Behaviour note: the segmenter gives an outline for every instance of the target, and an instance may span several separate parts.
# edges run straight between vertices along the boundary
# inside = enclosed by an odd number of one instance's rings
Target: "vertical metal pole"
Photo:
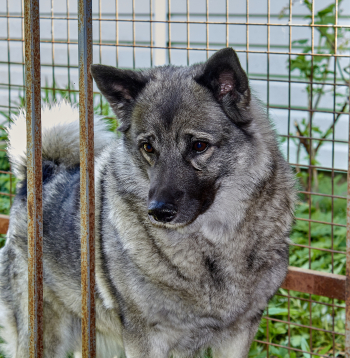
[[[189,50],[190,44],[190,23],[189,25],[190,17],[190,7],[189,0],[187,0],[186,3],[186,16],[187,22],[186,20],[187,26],[187,66],[189,66],[190,62],[190,54]],[[169,13],[170,15],[170,11],[169,9]],[[169,16],[169,20],[170,22],[170,18]]]
[[[208,52],[209,46],[209,14],[209,0],[206,0],[206,59],[210,58],[209,57],[209,50]]]
[[[166,1],[162,0],[154,0],[154,21],[155,19],[154,28],[154,47],[156,48],[154,51],[154,66],[160,66],[166,64],[166,53],[165,49],[168,47],[167,43],[169,42],[169,47],[168,51],[169,59],[170,64],[170,48],[171,44],[170,39],[170,24],[168,22],[169,38],[167,42],[166,20],[167,10],[167,5]],[[170,5],[168,10],[170,14]],[[168,4],[171,2],[168,0]]]
[[[167,44],[168,48],[168,63],[171,64],[171,49],[172,45],[171,38],[171,0],[168,0],[168,10],[167,14],[168,30],[168,40]],[[157,3],[156,6],[157,8]]]
[[[28,241],[28,294],[29,336],[29,357],[34,358],[43,357],[43,267],[42,260],[43,228],[42,205],[42,163],[41,140],[41,108],[40,77],[40,39],[39,0],[25,0],[24,9],[25,47],[26,77],[26,109],[27,131],[27,186],[28,190],[27,197],[28,223],[27,221]]]
[[[348,160],[347,191],[347,230],[346,251],[346,330],[345,353],[345,357],[350,358],[350,126],[349,129],[349,139]],[[349,83],[349,104],[350,102],[350,81]],[[349,124],[350,122],[350,112],[349,114]]]
[[[338,42],[337,41],[338,31],[336,26],[338,25],[338,10],[339,12],[338,4],[338,0],[336,0],[335,4],[334,43],[334,58],[333,56],[334,64],[334,74],[333,79],[334,83],[333,92],[333,128],[335,129],[336,121],[336,113],[337,91],[337,56],[336,58]],[[335,166],[335,130],[333,130],[332,133],[332,184],[331,213],[331,222],[334,223],[334,197],[335,193],[334,190],[335,184],[334,182],[335,174],[334,170]],[[336,302],[332,298],[332,330],[333,356],[336,357],[336,346],[335,341],[336,337],[335,332],[335,318],[336,316],[334,303]],[[335,226],[331,225],[331,249],[334,250],[334,227]],[[332,273],[334,273],[334,252],[331,253],[332,261]]]
[[[152,69],[153,65],[153,13],[152,4],[152,0],[149,0],[150,14],[149,13],[150,19],[150,66]]]
[[[116,46],[116,67],[120,66],[119,65],[119,23],[118,21],[119,17],[118,0],[116,0],[115,4],[116,8],[115,21],[116,19]],[[151,1],[153,0],[149,0]]]
[[[292,15],[292,11],[293,1],[291,0],[289,2],[289,44],[288,67],[288,129],[287,136],[288,134],[287,145],[287,161],[290,162],[290,132],[291,110],[291,63],[292,41],[292,22],[293,18]],[[291,301],[290,296],[290,292],[288,289],[288,347],[291,347],[291,327],[290,320],[291,322],[290,305]],[[291,357],[291,351],[289,348],[288,353],[289,357]]]
[[[229,47],[229,24],[228,26],[229,20],[229,0],[226,0],[226,47]]]
[[[311,253],[312,239],[311,232],[312,228],[311,224],[312,216],[311,217],[312,209],[312,177],[316,182],[318,174],[316,169],[311,166],[314,165],[314,158],[313,141],[312,139],[313,135],[312,131],[313,127],[314,104],[313,106],[313,85],[314,77],[313,79],[314,59],[314,46],[315,38],[314,34],[315,26],[314,16],[315,6],[315,0],[313,0],[311,6],[312,16],[311,39],[311,66],[310,85],[309,122],[309,133],[310,137],[309,144],[310,151],[309,158],[309,189],[310,193],[309,198],[309,230],[308,235],[309,257],[309,269],[311,269]],[[310,299],[309,306],[309,326],[312,327],[312,296],[310,293],[309,298]],[[311,327],[309,330],[309,342],[310,352],[313,352],[313,331]]]
[[[249,24],[249,0],[246,0],[246,72],[249,77]]]
[[[270,25],[269,27],[270,21],[270,0],[267,0],[267,12],[268,10],[267,19],[267,24],[268,22],[267,29],[267,77],[266,75],[267,83],[267,89],[266,87],[267,93],[266,101],[267,105],[267,114],[269,117],[270,113],[269,109],[270,103]],[[270,343],[269,330],[269,325],[270,321],[266,318],[266,341]],[[269,358],[270,356],[269,345],[266,345],[266,357]],[[268,307],[266,309],[267,317],[269,316],[269,312]]]
[[[290,138],[291,132],[290,134],[291,128],[290,129],[291,115],[291,63],[292,41],[292,19],[293,21],[292,12],[293,1],[291,0],[289,2],[289,23],[288,21],[289,29],[289,46],[288,67],[288,129],[287,136],[288,134],[287,145],[287,161],[290,162]],[[298,167],[297,167],[296,168],[297,173],[299,169]]]
[[[132,21],[133,19],[132,25],[132,29],[133,47],[133,69],[135,69],[136,65],[136,49],[135,51],[136,43],[135,25],[135,0],[132,0]]]
[[[95,357],[96,348],[95,329],[95,263],[94,240],[95,221],[94,214],[95,203],[94,194],[94,145],[93,122],[93,97],[92,78],[90,72],[90,67],[92,63],[92,0],[79,0],[79,16],[78,20],[79,34],[78,42],[79,50],[79,89],[80,135],[80,203],[81,225],[81,278],[82,300],[82,348],[83,358],[91,358]]]

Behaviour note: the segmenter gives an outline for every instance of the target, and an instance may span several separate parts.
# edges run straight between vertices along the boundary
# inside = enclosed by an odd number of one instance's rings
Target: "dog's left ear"
[[[96,64],[91,66],[91,73],[100,91],[110,104],[118,119],[121,125],[118,129],[119,131],[124,132],[130,127],[130,115],[134,106],[136,99],[147,83],[149,79],[144,76],[142,72],[118,69],[114,67]]]
[[[213,94],[216,99],[221,105],[227,115],[237,124],[247,124],[252,120],[244,113],[239,110],[249,106],[251,97],[249,85],[247,76],[241,66],[236,52],[231,48],[225,48],[213,54],[204,65],[204,69],[202,73],[194,79],[199,84],[209,89]]]

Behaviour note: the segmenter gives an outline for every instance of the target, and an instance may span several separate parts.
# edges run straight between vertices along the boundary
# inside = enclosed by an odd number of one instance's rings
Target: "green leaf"
[[[291,343],[293,347],[300,347],[301,342],[301,338],[303,338],[299,335],[294,335],[296,336],[292,336],[291,339]]]
[[[333,3],[331,4],[325,8],[321,10],[318,12],[317,12],[316,16],[320,17],[324,17],[326,15],[330,13],[334,13],[335,3]]]
[[[310,349],[309,345],[304,337],[301,337],[301,349],[305,351],[310,351]],[[311,358],[310,355],[311,354],[303,353],[304,358]]]
[[[301,39],[299,40],[295,40],[291,43],[294,44],[304,44],[308,42],[310,40],[308,39]]]
[[[318,354],[323,355],[329,352],[329,351],[332,347],[332,344],[329,345],[319,351]]]

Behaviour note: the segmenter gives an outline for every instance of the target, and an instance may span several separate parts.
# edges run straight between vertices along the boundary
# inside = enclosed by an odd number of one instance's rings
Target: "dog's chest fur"
[[[132,174],[127,180],[119,181],[114,171],[123,165],[123,161],[113,163],[113,169],[107,161],[101,175],[97,180],[97,190],[100,194],[100,240],[103,259],[109,265],[104,265],[105,275],[109,277],[109,290],[114,290],[113,296],[122,313],[128,318],[135,312],[140,315],[152,326],[172,326],[176,331],[182,325],[188,326],[188,321],[192,322],[191,327],[199,329],[207,325],[209,320],[216,327],[224,327],[231,324],[239,314],[245,311],[257,293],[252,291],[264,274],[260,267],[270,260],[258,246],[265,244],[266,252],[271,252],[271,248],[263,242],[259,243],[256,238],[257,230],[262,233],[270,225],[254,224],[254,215],[265,214],[260,210],[269,205],[265,197],[254,201],[255,214],[249,213],[252,219],[251,223],[245,219],[230,236],[218,242],[218,238],[208,237],[195,227],[176,231],[165,228],[157,228],[150,224],[146,214],[137,208],[137,203],[142,203],[142,188],[126,193],[127,187],[136,188],[132,183]],[[286,241],[277,250],[288,250]],[[249,210],[249,205],[241,206],[241,210]],[[270,211],[265,208],[266,219]],[[119,195],[118,191],[123,191],[123,196]],[[134,172],[130,164],[130,173]],[[127,303],[122,297],[128,297]],[[257,311],[261,310],[257,303]],[[273,232],[268,233],[273,236]]]

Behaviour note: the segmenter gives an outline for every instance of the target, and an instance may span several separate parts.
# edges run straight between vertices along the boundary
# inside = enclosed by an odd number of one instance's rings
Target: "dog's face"
[[[183,226],[192,222],[210,207],[220,186],[220,178],[235,165],[236,150],[244,140],[244,128],[249,126],[250,120],[246,110],[249,105],[250,95],[247,78],[239,63],[237,56],[232,49],[225,49],[218,52],[202,65],[197,65],[187,68],[165,67],[143,72],[120,70],[111,67],[98,65],[92,66],[92,74],[99,88],[110,103],[121,123],[119,130],[123,132],[125,144],[149,180],[148,207],[148,214],[152,223],[159,226]]]
[[[139,164],[147,173],[150,184],[148,198],[148,207],[150,220],[155,224],[185,225],[191,222],[208,208],[214,200],[220,177],[226,169],[219,152],[228,148],[227,143],[229,141],[232,125],[221,110],[219,105],[214,102],[208,92],[193,81],[177,81],[177,87],[175,77],[158,81],[156,85],[146,88],[135,106],[132,123],[125,139],[129,148],[135,148],[134,155],[139,158]],[[190,93],[193,89],[197,91],[196,95]]]

